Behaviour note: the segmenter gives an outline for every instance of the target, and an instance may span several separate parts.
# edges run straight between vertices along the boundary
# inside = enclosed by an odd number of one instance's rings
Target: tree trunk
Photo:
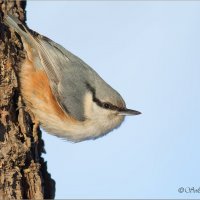
[[[55,192],[55,183],[47,171],[47,165],[41,155],[44,151],[44,143],[41,137],[41,132],[35,123],[33,123],[33,116],[24,104],[20,92],[18,76],[20,69],[20,63],[25,57],[21,40],[15,33],[10,31],[3,23],[3,16],[8,12],[9,12],[18,17],[21,21],[25,21],[26,17],[25,9],[26,5],[26,1],[22,1],[18,0],[14,1],[4,0],[0,0],[0,199],[33,199],[54,198]]]

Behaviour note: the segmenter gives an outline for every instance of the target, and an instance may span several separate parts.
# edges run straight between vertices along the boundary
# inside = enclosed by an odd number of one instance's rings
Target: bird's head
[[[104,135],[114,129],[120,126],[126,116],[137,115],[141,114],[140,112],[135,110],[127,109],[124,101],[120,94],[107,84],[105,83],[95,87],[95,88],[88,84],[87,85],[88,90],[85,96],[84,103],[85,116],[87,120],[91,121],[91,124],[95,126],[95,128],[99,130],[99,134],[97,137]]]

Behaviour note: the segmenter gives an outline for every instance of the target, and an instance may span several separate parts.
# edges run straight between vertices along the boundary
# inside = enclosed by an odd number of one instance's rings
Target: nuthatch
[[[127,109],[124,101],[120,94],[110,86],[91,68],[79,58],[71,53],[55,42],[37,33],[32,31],[25,25],[13,16],[7,15],[5,18],[5,23],[16,32],[18,33],[22,40],[23,45],[26,52],[26,57],[22,65],[20,74],[21,92],[26,103],[45,130],[59,137],[65,138],[70,141],[77,142],[100,137],[106,134],[115,128],[119,127],[123,121],[126,115],[137,115],[141,113],[134,110]]]

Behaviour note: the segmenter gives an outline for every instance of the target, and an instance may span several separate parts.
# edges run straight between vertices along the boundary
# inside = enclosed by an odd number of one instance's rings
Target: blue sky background
[[[200,54],[200,2],[196,1],[109,1],[28,1],[27,6],[27,24],[34,30],[52,39],[80,57],[92,67],[114,88],[119,91],[126,101],[128,107],[142,111],[142,115],[135,117],[128,117],[121,127],[104,137],[95,141],[91,141],[74,144],[67,142],[44,132],[43,137],[45,141],[47,154],[43,156],[48,162],[48,168],[56,182],[56,198],[192,198],[200,199],[200,193],[178,193],[178,187],[200,187],[200,158],[199,153],[200,145]]]

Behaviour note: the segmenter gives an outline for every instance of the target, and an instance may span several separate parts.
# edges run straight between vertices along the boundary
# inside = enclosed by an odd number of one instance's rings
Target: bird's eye
[[[103,106],[104,108],[109,109],[111,107],[110,104],[106,103],[104,103]]]

